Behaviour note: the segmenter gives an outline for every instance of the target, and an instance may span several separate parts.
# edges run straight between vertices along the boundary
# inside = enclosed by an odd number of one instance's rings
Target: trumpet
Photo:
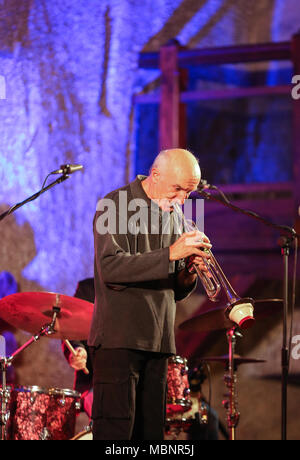
[[[253,315],[254,307],[254,302],[252,298],[241,298],[236,292],[225,275],[217,260],[210,249],[201,249],[208,254],[209,258],[203,258],[203,261],[207,268],[207,272],[202,270],[195,264],[193,266],[203,286],[210,301],[215,302],[219,301],[220,294],[223,288],[227,298],[227,307],[224,314],[232,321],[244,328],[249,327],[254,319]],[[186,219],[179,205],[176,203],[173,207],[181,221],[184,233],[199,230],[194,221]]]

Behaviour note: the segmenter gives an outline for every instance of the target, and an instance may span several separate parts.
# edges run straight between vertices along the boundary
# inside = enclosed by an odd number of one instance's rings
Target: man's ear
[[[152,167],[151,174],[152,180],[154,184],[157,184],[159,182],[160,178],[160,172],[157,167],[156,169],[155,166],[153,169]]]

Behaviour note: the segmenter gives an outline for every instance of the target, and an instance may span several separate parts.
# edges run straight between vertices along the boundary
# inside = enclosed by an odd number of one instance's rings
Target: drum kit
[[[84,300],[59,294],[46,292],[27,292],[9,295],[0,301],[0,318],[13,327],[34,334],[30,339],[9,357],[0,357],[2,376],[2,384],[0,392],[1,406],[1,440],[70,440],[74,435],[76,416],[81,406],[81,394],[73,390],[55,388],[45,389],[38,386],[7,386],[6,381],[7,368],[12,365],[15,358],[24,350],[43,336],[66,341],[69,345],[68,340],[82,340],[87,338],[93,310],[93,304]]]
[[[0,357],[2,376],[2,385],[0,389],[1,409],[1,440],[90,440],[91,436],[90,430],[74,435],[76,416],[80,409],[81,395],[73,390],[54,388],[46,389],[36,386],[8,386],[6,382],[6,371],[20,353],[43,336],[65,341],[69,344],[68,340],[87,340],[93,308],[93,304],[81,299],[50,292],[25,292],[10,295],[0,300],[0,318],[13,327],[34,334],[30,339],[9,357]],[[201,358],[202,362],[214,361],[225,364],[228,369],[225,379],[229,392],[229,399],[224,404],[228,412],[227,420],[231,440],[235,439],[235,431],[239,418],[236,401],[236,370],[238,365],[245,363],[258,363],[263,361],[255,359],[236,357],[235,352],[236,336],[240,335],[240,329],[224,312],[224,308],[216,308],[190,319],[179,325],[180,329],[187,331],[198,332],[220,329],[227,329],[229,348],[229,355]],[[201,401],[190,394],[187,359],[179,356],[175,356],[169,359],[167,380],[168,386],[166,423],[167,429],[176,433],[187,430],[196,420],[199,425],[207,426],[209,408]],[[279,299],[270,299],[255,302],[256,318],[264,317],[277,306],[283,302]]]
[[[227,396],[229,398],[222,401],[223,405],[227,412],[228,437],[231,441],[236,439],[236,428],[238,424],[240,416],[237,405],[237,369],[240,364],[256,364],[265,362],[265,360],[253,358],[244,358],[235,354],[235,349],[237,337],[242,337],[241,330],[242,326],[231,320],[224,307],[209,310],[195,317],[191,318],[179,325],[179,329],[190,332],[206,332],[218,330],[226,330],[229,349],[229,353],[222,356],[215,356],[198,358],[199,363],[217,362],[223,364],[225,368],[224,381],[228,391]],[[183,431],[188,431],[191,426],[197,422],[199,426],[207,426],[209,419],[209,414],[210,408],[198,397],[191,397],[189,388],[187,359],[177,356],[169,359],[168,374],[167,421],[167,425],[168,431],[172,434],[174,440]],[[257,320],[265,318],[281,307],[283,303],[282,299],[265,299],[261,300],[253,301]],[[250,322],[242,322],[244,329],[248,327],[252,324],[253,318]]]

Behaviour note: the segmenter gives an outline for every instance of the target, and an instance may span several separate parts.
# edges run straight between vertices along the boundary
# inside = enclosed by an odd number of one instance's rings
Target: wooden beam
[[[185,146],[185,125],[186,121],[185,112],[185,108],[180,102],[181,81],[183,76],[180,71],[178,65],[178,44],[174,41],[161,48],[160,55],[161,83],[160,99],[159,122],[159,150]]]
[[[225,47],[190,49],[180,50],[178,53],[178,63],[179,67],[185,67],[193,65],[218,64],[229,64],[266,61],[279,60],[291,60],[291,51],[290,42],[282,42],[274,43],[269,43],[232,46]],[[160,64],[159,53],[141,53],[139,59],[139,67],[147,69],[158,69]]]
[[[278,85],[276,86],[261,86],[233,88],[223,89],[207,90],[191,91],[183,92],[181,95],[181,101],[185,103],[200,100],[215,100],[230,99],[266,96],[277,95],[285,95],[290,94],[291,90],[291,85]]]
[[[183,103],[205,100],[217,100],[241,98],[280,95],[290,95],[291,91],[291,85],[278,85],[274,86],[264,86],[233,88],[209,90],[187,91],[180,92],[180,102]],[[135,103],[146,104],[160,103],[160,92],[152,94],[145,94],[135,95],[134,99]]]

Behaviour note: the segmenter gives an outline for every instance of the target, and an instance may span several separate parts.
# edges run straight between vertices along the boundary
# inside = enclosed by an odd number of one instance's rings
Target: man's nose
[[[181,191],[177,196],[178,200],[180,205],[183,205],[188,196],[188,193],[184,191]]]

